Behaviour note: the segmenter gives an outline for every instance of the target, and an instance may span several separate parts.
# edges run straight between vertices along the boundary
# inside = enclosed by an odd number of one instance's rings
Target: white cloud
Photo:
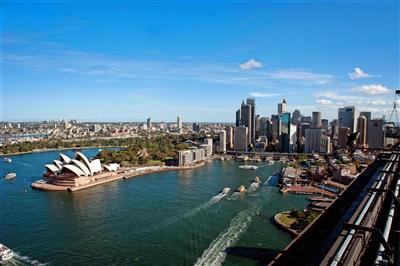
[[[353,72],[349,72],[348,74],[350,78],[350,79],[355,80],[359,79],[366,78],[370,77],[371,75],[365,72],[360,68],[359,67],[355,67]]]
[[[329,83],[333,81],[333,75],[328,74],[314,73],[309,71],[301,70],[280,70],[282,71],[278,71],[267,73],[267,77],[271,78],[272,79],[289,80],[293,80],[297,82],[301,81],[314,84],[325,84]]]
[[[250,95],[251,97],[260,98],[267,98],[281,95],[279,94],[272,94],[257,92],[251,92]]]
[[[390,92],[391,90],[384,86],[380,84],[365,84],[367,85],[358,86],[352,89],[354,91],[362,92],[362,93],[375,95],[376,94],[386,94]]]
[[[245,62],[240,64],[240,68],[244,70],[256,69],[261,68],[263,67],[263,63],[254,59],[250,59]]]
[[[316,99],[316,101],[318,104],[325,105],[331,105],[334,103],[330,100],[326,99]]]
[[[366,104],[371,105],[384,105],[388,104],[383,100],[379,99],[375,99],[373,100],[369,100],[365,101]]]

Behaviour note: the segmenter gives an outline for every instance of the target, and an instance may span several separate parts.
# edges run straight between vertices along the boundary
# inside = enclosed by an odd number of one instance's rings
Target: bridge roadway
[[[399,266],[398,249],[399,240],[398,235],[400,224],[399,219],[400,203],[397,207],[400,182],[400,148],[398,143],[391,150],[380,153],[376,160],[366,168],[332,204],[324,213],[312,223],[278,255],[274,259],[269,265],[389,265],[395,264]]]

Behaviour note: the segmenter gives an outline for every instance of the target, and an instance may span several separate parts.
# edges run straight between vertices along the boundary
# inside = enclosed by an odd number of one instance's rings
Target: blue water
[[[9,164],[1,162],[0,177],[12,171],[17,173],[17,178],[13,180],[0,179],[0,240],[19,254],[9,264],[20,265],[42,263],[53,265],[227,265],[258,265],[266,262],[291,241],[290,236],[276,227],[271,220],[275,213],[296,208],[303,208],[307,205],[306,196],[282,195],[275,185],[277,180],[274,176],[264,185],[248,189],[254,191],[239,195],[232,192],[242,184],[249,188],[255,176],[259,176],[263,185],[275,171],[280,169],[282,165],[267,166],[261,162],[258,171],[238,169],[240,163],[233,161],[215,161],[197,169],[184,171],[158,173],[127,180],[117,181],[73,193],[63,192],[45,192],[31,189],[30,184],[40,178],[44,170],[43,165],[58,157],[58,152],[39,153],[11,156],[13,162]],[[225,197],[217,196],[223,187],[231,187],[231,192]],[[89,158],[97,153],[97,149],[82,150]],[[73,151],[63,151],[72,157]]]

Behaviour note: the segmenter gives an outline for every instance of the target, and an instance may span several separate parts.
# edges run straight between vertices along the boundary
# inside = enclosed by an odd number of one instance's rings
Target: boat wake
[[[37,260],[34,260],[26,256],[23,256],[16,252],[14,252],[14,257],[7,261],[7,265],[17,265],[15,266],[24,265],[28,265],[43,266],[48,264],[46,263],[42,263]]]
[[[258,189],[259,185],[258,183],[254,182],[252,182],[248,189],[248,192],[254,192]]]
[[[234,200],[238,199],[241,194],[242,193],[236,192],[235,192],[227,199],[230,200]]]
[[[192,216],[203,210],[204,210],[217,203],[224,198],[227,194],[228,193],[222,193],[222,192],[217,195],[213,196],[211,199],[195,208],[187,212],[180,216],[174,217],[170,219],[168,219],[161,223],[155,225],[145,230],[144,232],[149,232],[157,230],[163,227],[168,226],[181,220]]]
[[[244,233],[251,222],[253,216],[256,212],[255,208],[242,211],[237,215],[233,218],[228,228],[227,228],[215,238],[207,249],[203,252],[202,256],[198,258],[194,265],[197,266],[217,266],[221,265],[224,261],[227,255],[225,251],[227,248],[235,244],[239,240],[240,236]]]
[[[191,216],[202,210],[206,209],[211,206],[217,203],[227,195],[227,193],[224,193],[222,192],[215,196],[214,196],[208,201],[202,204],[196,208],[190,211],[185,214],[184,214],[182,218],[186,218]]]

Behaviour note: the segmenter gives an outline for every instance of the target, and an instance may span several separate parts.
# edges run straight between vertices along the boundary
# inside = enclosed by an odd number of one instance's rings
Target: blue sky
[[[399,3],[388,1],[383,3],[363,2],[328,2],[240,3],[221,2],[217,3],[137,3],[120,1],[116,3],[96,2],[76,3],[24,2],[6,1],[2,6],[2,120],[32,120],[70,118],[94,121],[143,121],[150,116],[155,121],[172,121],[180,114],[185,121],[211,121],[232,122],[237,108],[245,97],[256,97],[257,113],[264,117],[276,112],[276,104],[285,97],[291,111],[298,107],[306,116],[316,109],[322,111],[322,116],[330,119],[337,117],[337,107],[345,105],[356,105],[359,110],[370,110],[375,118],[390,113],[395,89],[399,89]]]

